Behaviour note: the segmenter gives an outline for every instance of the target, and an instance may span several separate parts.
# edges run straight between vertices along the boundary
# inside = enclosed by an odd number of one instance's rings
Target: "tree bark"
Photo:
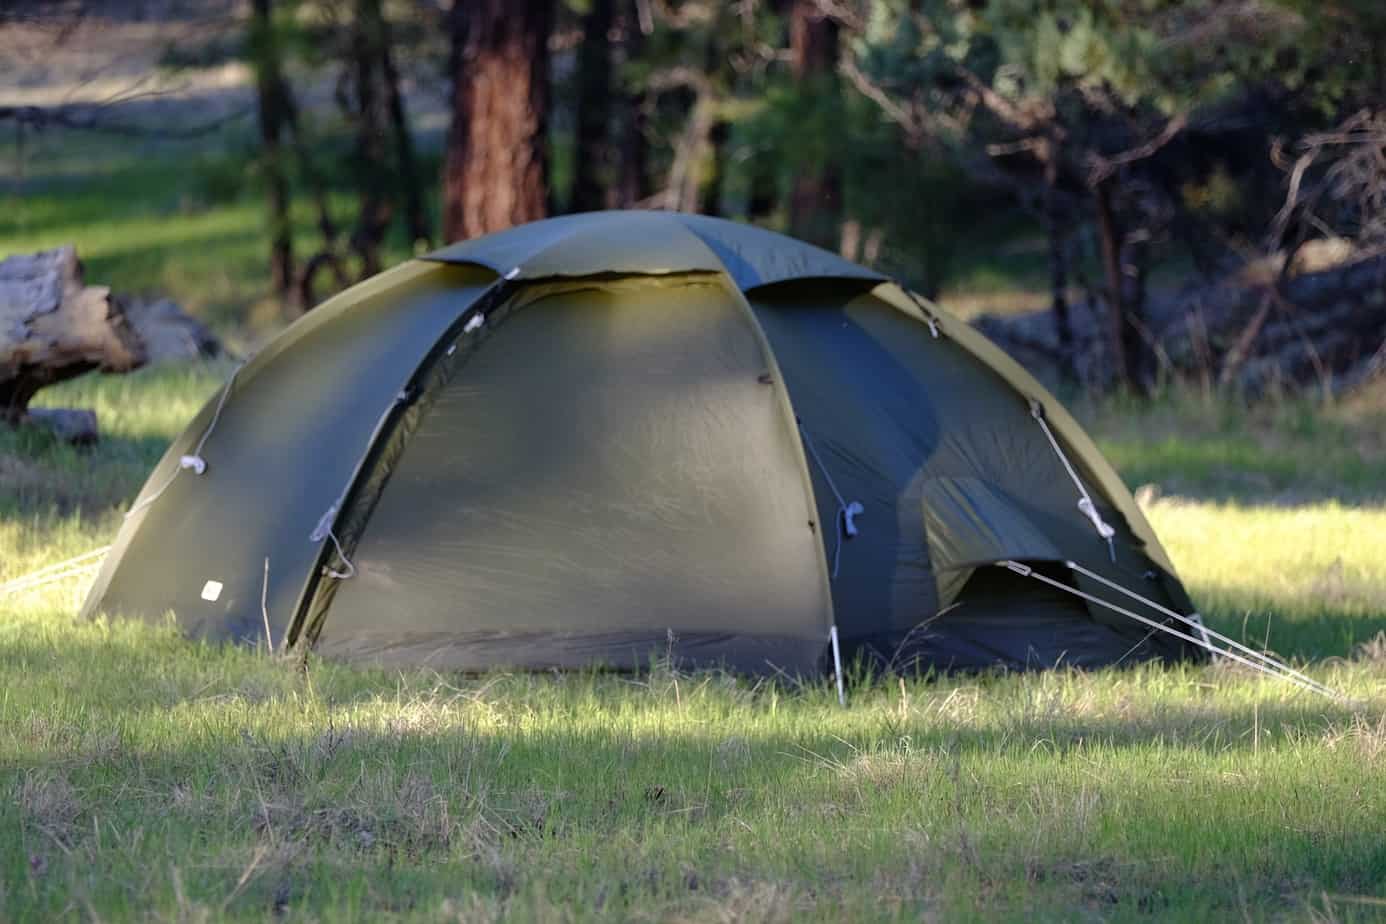
[[[614,16],[614,0],[592,0],[590,8],[582,20],[583,38],[578,55],[578,93],[575,140],[575,176],[569,210],[576,212],[597,210],[606,207],[610,170],[610,136],[612,76],[610,34]]]
[[[789,32],[792,76],[797,84],[829,95],[837,93],[836,74],[839,52],[838,26],[823,10],[817,0],[794,0],[790,12]],[[801,169],[792,183],[789,206],[790,231],[799,238],[836,250],[842,185],[840,168],[830,161]]]
[[[1059,370],[1062,377],[1069,381],[1077,381],[1075,362],[1072,324],[1068,300],[1067,219],[1058,187],[1058,171],[1057,158],[1051,150],[1045,172],[1044,208],[1050,277],[1051,308],[1059,354]]]
[[[460,0],[454,4],[452,31],[453,114],[443,173],[443,235],[449,241],[479,236],[543,217],[546,211],[547,174],[546,139],[548,96],[548,40],[552,16],[552,0]]]
[[[1123,298],[1125,287],[1122,280],[1121,257],[1122,235],[1112,200],[1111,180],[1099,183],[1093,191],[1107,300],[1107,314],[1108,352],[1114,380],[1118,385],[1129,387],[1133,384],[1127,364],[1123,332],[1125,309]]]
[[[619,176],[612,205],[622,208],[631,208],[646,201],[652,193],[648,169],[648,141],[647,137],[649,97],[643,86],[636,86],[630,76],[626,75],[622,81],[621,107],[623,111],[619,159]],[[644,51],[644,36],[637,7],[639,0],[627,0],[624,4],[624,64],[628,70],[633,62],[639,61]]]
[[[385,150],[386,101],[381,76],[381,49],[383,22],[378,0],[356,0],[352,24],[350,69],[354,94],[347,117],[355,123],[356,140],[354,154],[359,211],[351,242],[361,260],[363,278],[378,273],[382,267],[379,253],[393,215],[389,193],[393,184]]]
[[[281,53],[273,22],[272,0],[253,0],[250,32],[253,63],[256,76],[259,127],[261,140],[261,162],[266,190],[269,228],[271,284],[272,290],[282,305],[289,306],[293,289],[294,269],[291,222],[289,213],[290,195],[281,142],[287,114],[286,86],[283,75]]]
[[[398,70],[395,64],[389,22],[380,11],[380,0],[372,0],[372,5],[379,20],[379,38],[377,48],[399,175],[400,188],[404,201],[405,217],[411,243],[416,247],[432,248],[431,224],[426,212],[416,154],[405,101],[401,91]]]
[[[145,347],[106,286],[85,286],[75,251],[71,246],[29,255],[14,256],[0,262],[0,422],[14,424],[24,420],[30,400],[40,388],[98,369],[116,372],[130,371],[146,362]]]
[[[726,151],[730,133],[730,124],[723,119],[715,118],[708,130],[704,162],[699,176],[698,213],[715,216],[721,216],[721,203],[726,171]]]

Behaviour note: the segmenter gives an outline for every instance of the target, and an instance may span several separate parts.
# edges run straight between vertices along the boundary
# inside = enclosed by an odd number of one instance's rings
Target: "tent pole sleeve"
[[[430,351],[421,359],[377,422],[337,500],[324,514],[308,538],[316,544],[331,535],[333,542],[326,543],[298,596],[292,617],[285,631],[284,645],[297,644],[318,593],[322,576],[341,578],[341,573],[329,576],[327,563],[328,549],[334,550],[348,567],[348,574],[354,574],[355,569],[336,536],[337,524],[368,468],[378,461],[378,449],[385,444],[398,424],[403,410],[419,397],[418,389],[430,369],[446,356],[446,352],[477,315],[484,317],[508,298],[514,287],[506,279],[496,279],[459,313]]]

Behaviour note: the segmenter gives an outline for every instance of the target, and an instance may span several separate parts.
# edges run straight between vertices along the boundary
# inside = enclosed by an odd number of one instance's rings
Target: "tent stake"
[[[834,671],[838,698],[840,706],[845,706],[845,697],[843,672],[837,626],[832,624],[829,635],[834,662]]]

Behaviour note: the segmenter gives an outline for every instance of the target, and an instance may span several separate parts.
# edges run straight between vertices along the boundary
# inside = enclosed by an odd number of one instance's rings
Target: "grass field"
[[[1361,701],[1344,707],[1217,666],[910,681],[861,679],[844,711],[825,684],[797,690],[711,675],[454,677],[428,672],[381,673],[313,661],[308,672],[250,651],[195,646],[162,629],[76,622],[80,588],[71,585],[6,601],[0,628],[0,919],[259,919],[576,920],[594,918],[743,920],[1125,918],[1374,920],[1386,891],[1386,650],[1364,643],[1386,627],[1386,471],[1369,445],[1380,431],[1375,412],[1323,411],[1308,421],[1294,405],[1232,414],[1188,396],[1150,406],[1080,406],[1114,460],[1181,494],[1152,501],[1148,509],[1201,605],[1217,627],[1309,661],[1311,673]],[[89,455],[29,433],[0,435],[0,581],[107,541],[152,460],[227,371],[214,367],[159,370],[56,387],[46,402],[97,407],[107,439]],[[1208,457],[1226,457],[1240,474],[1233,480]]]
[[[386,673],[312,661],[308,669],[252,651],[191,645],[167,629],[76,621],[80,581],[0,602],[0,921],[53,920],[749,920],[1377,920],[1386,915],[1386,643],[1374,641],[1386,628],[1386,407],[1366,399],[1334,408],[1290,401],[1253,407],[1179,393],[1150,404],[1078,402],[1076,409],[1133,486],[1151,484],[1146,507],[1204,613],[1217,628],[1292,656],[1356,701],[1342,706],[1220,666],[951,678],[931,682],[859,677],[843,710],[826,684],[797,687],[659,670],[640,678],[584,674],[457,677],[422,671]],[[0,252],[75,240],[95,281],[166,292],[222,324],[258,298],[258,208],[217,159],[171,173],[137,157],[96,176],[81,161],[51,157],[0,201]],[[43,393],[42,403],[97,408],[104,441],[83,453],[33,433],[0,431],[0,582],[108,542],[154,459],[230,370],[214,365],[77,381]]]

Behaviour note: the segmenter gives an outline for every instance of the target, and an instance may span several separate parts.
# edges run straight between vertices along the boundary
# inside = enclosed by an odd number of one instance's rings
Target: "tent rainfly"
[[[1025,668],[1201,657],[1207,640],[1167,555],[1125,486],[1072,417],[1031,376],[973,329],[882,276],[824,251],[767,231],[708,217],[662,212],[601,212],[546,220],[449,247],[370,279],[313,310],[240,368],[167,451],[130,511],[86,603],[86,612],[175,620],[192,637],[256,642],[376,663],[429,665],[440,669],[640,667],[667,655],[684,665],[809,675],[858,656],[903,669]]]

